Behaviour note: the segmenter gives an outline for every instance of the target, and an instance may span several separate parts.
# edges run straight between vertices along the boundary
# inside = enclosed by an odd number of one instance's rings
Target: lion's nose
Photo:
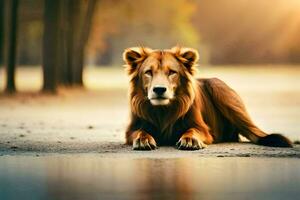
[[[165,91],[166,93],[167,88],[165,87],[159,86],[157,86],[153,88],[153,92],[157,94],[158,96],[162,96],[164,93]]]

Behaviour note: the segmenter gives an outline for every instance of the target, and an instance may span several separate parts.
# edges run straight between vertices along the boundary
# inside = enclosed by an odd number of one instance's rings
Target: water
[[[300,182],[300,159],[278,158],[179,158],[170,159],[122,158],[104,158],[96,154],[70,154],[68,155],[46,155],[38,157],[25,155],[5,156],[0,156],[0,199],[28,199],[32,200],[39,199],[115,199],[221,199],[299,199],[300,192],[299,188]]]

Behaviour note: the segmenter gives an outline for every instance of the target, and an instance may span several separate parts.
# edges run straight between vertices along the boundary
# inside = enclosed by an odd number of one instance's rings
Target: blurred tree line
[[[296,0],[277,0],[267,1],[255,0],[249,1],[205,0],[66,0],[0,0],[0,62],[4,64],[4,46],[6,50],[7,65],[14,66],[16,61],[18,65],[43,65],[44,73],[44,90],[52,90],[58,85],[82,85],[82,74],[84,63],[91,65],[121,65],[121,54],[124,48],[131,46],[142,45],[157,48],[168,48],[176,44],[193,47],[199,49],[202,63],[219,64],[286,63],[300,63],[300,2]],[[8,70],[8,77],[13,81],[14,70]]]
[[[204,0],[175,0],[171,2],[166,0],[96,0],[95,13],[92,23],[92,28],[86,50],[87,54],[86,60],[88,64],[101,65],[115,65],[121,63],[120,54],[125,47],[139,45],[148,45],[155,48],[166,48],[178,44],[195,47],[201,50],[202,62],[214,64],[273,63],[300,63],[300,4],[298,0],[276,0],[268,1],[254,0],[250,1]],[[19,64],[26,65],[40,65],[42,61],[42,46],[43,26],[44,0],[20,0],[19,18],[18,51],[17,55]],[[1,4],[6,0],[0,0]],[[76,4],[74,0],[72,5]]]
[[[82,86],[83,82],[82,78],[83,72],[85,49],[86,44],[89,34],[95,6],[96,0],[43,0],[43,13],[42,22],[43,26],[42,43],[40,51],[42,56],[43,76],[43,91],[50,92],[56,92],[57,86],[61,85],[68,86]],[[19,24],[22,24],[22,15],[20,15],[22,2],[26,4],[33,1],[9,0],[0,0],[3,7],[1,11],[4,18],[1,19],[2,23],[2,27],[4,34],[1,35],[1,49],[5,49],[4,53],[6,69],[6,91],[12,93],[16,91],[15,82],[15,76],[16,62],[19,61],[18,64],[23,64],[21,59],[17,59],[18,50],[22,50],[19,45],[19,36],[24,33]],[[28,45],[25,50],[25,52],[35,51]]]

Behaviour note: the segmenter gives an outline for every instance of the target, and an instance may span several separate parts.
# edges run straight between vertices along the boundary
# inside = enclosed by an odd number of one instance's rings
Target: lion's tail
[[[293,146],[291,141],[287,138],[280,134],[273,133],[273,134],[268,135],[264,137],[260,137],[257,141],[257,144],[260,145],[275,147],[291,147]]]
[[[233,90],[222,81],[218,79],[215,78],[211,79],[207,79],[205,82],[205,88],[209,95],[215,107],[221,112],[224,117],[238,129],[240,133],[252,142],[259,145],[269,146],[276,147],[292,147],[292,142],[287,138],[280,134],[267,134],[257,127],[252,121],[246,110],[246,109],[241,99],[234,90]]]

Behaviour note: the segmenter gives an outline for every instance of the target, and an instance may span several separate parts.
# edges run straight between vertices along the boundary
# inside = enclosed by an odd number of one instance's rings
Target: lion
[[[123,54],[123,58],[128,75],[130,79],[129,96],[131,115],[130,122],[126,131],[126,144],[131,145],[134,150],[153,150],[160,146],[169,146],[173,145],[182,150],[196,150],[204,148],[213,143],[230,142],[239,142],[239,133],[248,139],[253,143],[260,145],[276,147],[292,147],[291,141],[287,138],[280,134],[267,134],[255,125],[250,118],[242,101],[238,94],[221,80],[217,78],[207,78],[195,79],[195,73],[199,55],[197,50],[190,48],[178,47],[162,50],[155,50],[144,47],[126,48]]]

